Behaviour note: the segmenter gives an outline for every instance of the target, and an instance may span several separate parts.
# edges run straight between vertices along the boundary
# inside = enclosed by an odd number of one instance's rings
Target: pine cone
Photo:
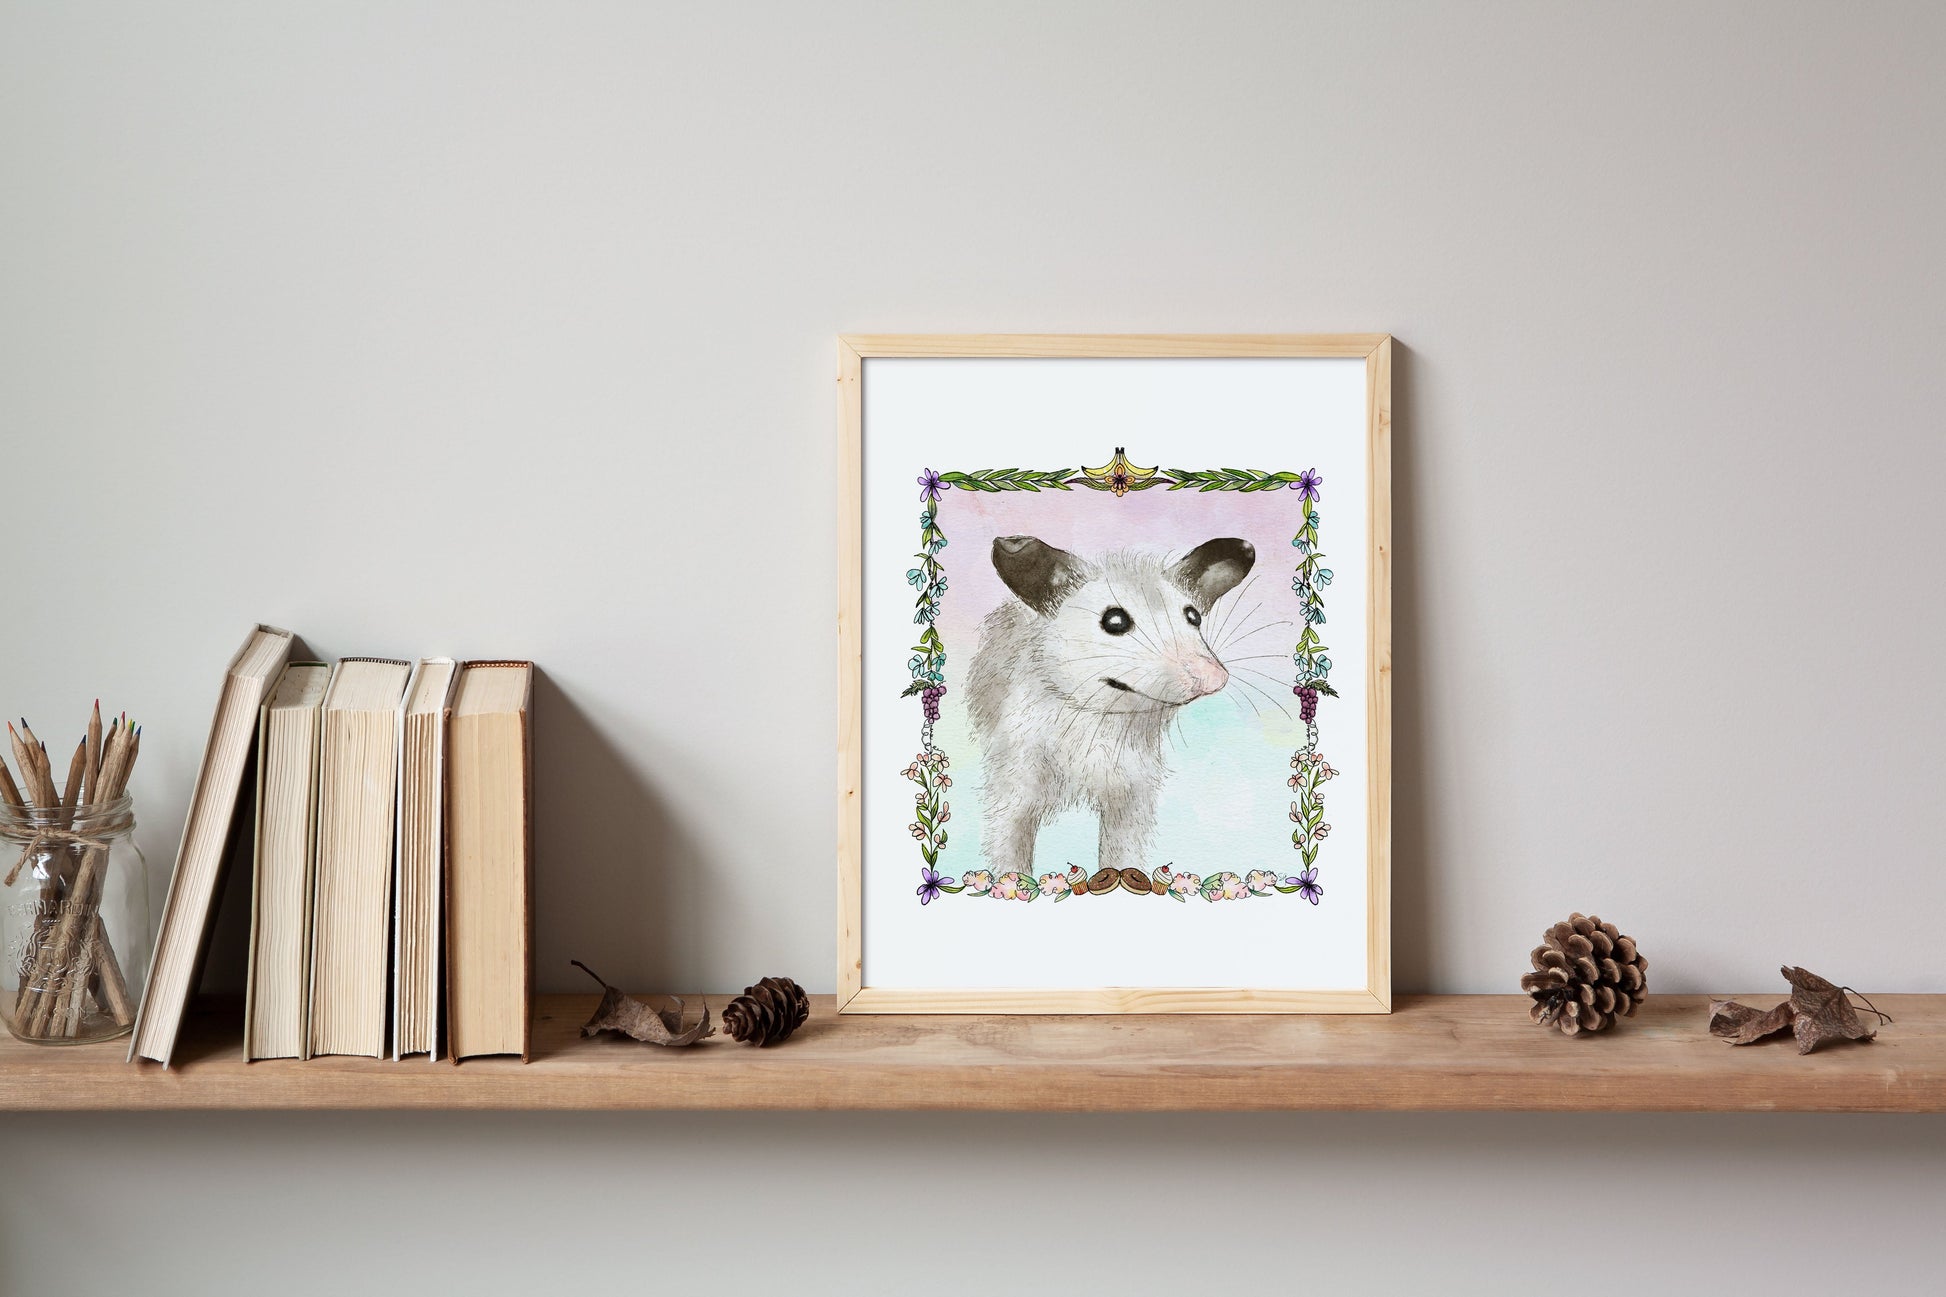
[[[1597,917],[1575,913],[1568,920],[1553,925],[1530,955],[1534,971],[1521,977],[1521,987],[1534,997],[1530,1015],[1535,1024],[1556,1025],[1566,1035],[1602,1031],[1621,1017],[1632,1016],[1646,995],[1646,959],[1639,954],[1634,941]]]
[[[725,1008],[722,1015],[724,1030],[736,1041],[762,1046],[787,1040],[809,1017],[808,995],[797,983],[786,977],[765,977],[758,984],[748,987]]]

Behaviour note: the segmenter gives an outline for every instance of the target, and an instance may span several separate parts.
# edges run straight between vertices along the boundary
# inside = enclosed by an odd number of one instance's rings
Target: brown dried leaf
[[[1790,1003],[1795,1011],[1793,1029],[1800,1054],[1809,1053],[1826,1041],[1835,1039],[1872,1040],[1877,1028],[1863,1024],[1846,997],[1845,990],[1802,968],[1787,966],[1780,971],[1793,988]]]
[[[685,1006],[682,998],[671,996],[674,1008],[658,1010],[638,999],[626,995],[607,983],[579,960],[571,962],[603,986],[604,994],[594,1014],[580,1031],[584,1037],[603,1031],[615,1031],[642,1042],[669,1047],[689,1046],[714,1033],[706,1003],[699,1021],[686,1029],[681,1024]]]
[[[1758,1010],[1734,1001],[1712,1000],[1709,1027],[1711,1034],[1734,1045],[1750,1044],[1791,1026],[1795,1013],[1792,1002],[1786,1001],[1769,1010]]]

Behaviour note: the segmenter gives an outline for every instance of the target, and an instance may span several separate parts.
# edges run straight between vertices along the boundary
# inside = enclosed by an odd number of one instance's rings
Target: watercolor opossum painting
[[[1206,636],[1206,623],[1218,600],[1236,588],[1255,564],[1254,546],[1239,538],[1211,539],[1170,563],[1158,554],[1129,548],[1085,559],[1027,535],[995,538],[991,561],[1013,596],[984,620],[968,679],[968,708],[986,760],[987,861],[996,875],[1034,869],[1036,835],[1053,814],[1070,807],[1084,806],[1100,817],[1099,867],[1119,871],[1145,867],[1167,769],[1162,739],[1180,709],[1228,687],[1232,676]]]
[[[920,751],[904,773],[919,788],[911,830],[921,853],[920,904],[962,894],[1027,901],[1118,893],[1213,901],[1285,895],[1320,904],[1318,855],[1328,833],[1321,785],[1336,773],[1319,753],[1318,700],[1332,696],[1322,590],[1333,579],[1319,546],[1321,478],[1316,472],[1139,468],[1120,451],[1100,469],[922,473],[919,564],[908,572],[920,632],[906,694],[921,705]],[[1213,783],[1240,780],[1274,798],[1288,790],[1296,869],[1274,868],[1275,821],[1252,817],[1243,829],[1248,849],[1183,835],[1180,825]],[[945,521],[979,548],[955,565],[972,605],[946,613]],[[958,875],[942,867],[954,829],[968,827],[978,864]],[[1295,565],[1287,580],[1259,554],[1289,535]],[[1044,502],[1063,501],[1039,533],[994,528],[1046,513]],[[1076,812],[1094,822],[1093,861],[1072,828]],[[1191,517],[1160,502],[1185,489],[1200,499]],[[952,827],[952,796],[972,800],[973,816]],[[948,671],[947,635],[972,651]],[[1188,529],[1231,521],[1245,534],[1192,533]],[[1051,827],[1064,820],[1061,851],[1045,846]],[[1192,718],[1214,707],[1227,716],[1198,727]],[[968,763],[955,772],[947,745]],[[954,792],[956,772],[970,781]]]

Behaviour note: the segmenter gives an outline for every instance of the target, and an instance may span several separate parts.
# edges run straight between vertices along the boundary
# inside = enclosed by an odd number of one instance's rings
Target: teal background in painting
[[[1172,770],[1160,800],[1157,831],[1147,867],[1164,864],[1205,875],[1222,871],[1273,868],[1287,874],[1299,868],[1287,815],[1290,756],[1302,743],[1302,728],[1269,710],[1260,719],[1218,695],[1187,707],[1176,730],[1178,742],[1169,745]],[[951,843],[955,875],[988,866],[981,852],[985,773],[962,707],[943,709],[934,739],[952,758],[955,778]],[[1037,838],[1036,873],[1048,873],[1078,862],[1092,872],[1096,858],[1099,825],[1092,810],[1076,809],[1060,813]],[[1328,840],[1319,857],[1321,866],[1331,860]],[[1295,902],[1295,897],[1277,896],[1275,902]],[[1331,786],[1325,785],[1325,798],[1331,803]]]

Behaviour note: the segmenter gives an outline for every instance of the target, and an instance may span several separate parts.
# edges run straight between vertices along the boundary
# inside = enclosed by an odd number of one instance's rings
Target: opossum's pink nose
[[[1228,670],[1213,657],[1199,655],[1184,660],[1181,666],[1184,684],[1190,690],[1193,697],[1200,697],[1220,691],[1227,685],[1229,678]]]

